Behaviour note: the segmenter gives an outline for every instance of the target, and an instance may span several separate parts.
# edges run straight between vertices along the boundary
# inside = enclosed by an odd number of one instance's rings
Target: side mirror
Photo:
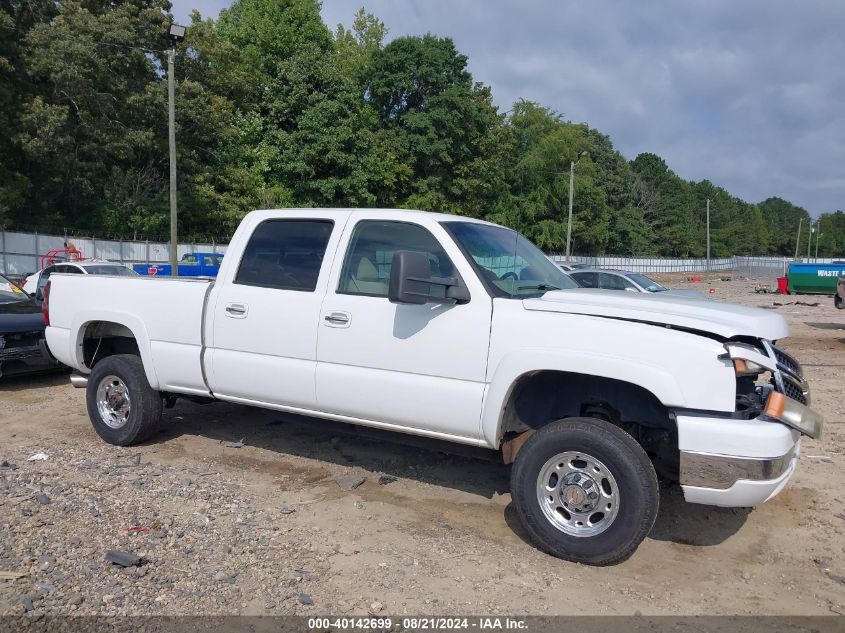
[[[422,305],[428,302],[431,294],[431,267],[427,256],[423,253],[411,251],[396,251],[393,255],[389,285],[388,296],[390,303]]]
[[[470,301],[470,294],[460,277],[451,277],[443,278],[431,276],[431,265],[427,256],[423,253],[412,251],[395,251],[393,255],[389,285],[388,296],[390,303],[417,305],[423,305],[427,303],[464,303]],[[445,289],[442,297],[432,296],[432,286],[441,286]]]

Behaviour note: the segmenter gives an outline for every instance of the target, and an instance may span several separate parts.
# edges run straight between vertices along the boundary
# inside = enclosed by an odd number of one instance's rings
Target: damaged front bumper
[[[778,494],[785,486],[795,470],[800,451],[800,439],[802,434],[815,438],[821,434],[822,417],[807,407],[774,391],[767,401],[765,412],[759,418],[741,419],[700,415],[676,415],[680,455],[680,482],[687,502],[729,507],[750,507],[762,504]]]

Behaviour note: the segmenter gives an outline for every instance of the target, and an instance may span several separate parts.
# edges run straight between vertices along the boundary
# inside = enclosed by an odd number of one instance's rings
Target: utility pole
[[[710,251],[710,200],[711,199],[707,198],[706,203],[706,234],[707,232],[706,240],[706,259],[707,257],[706,268],[708,272],[710,269],[711,249]]]
[[[167,52],[168,71],[167,75],[168,87],[168,130],[169,152],[170,206],[170,234],[169,257],[171,269],[171,276],[178,277],[178,260],[177,256],[178,244],[177,217],[177,181],[176,158],[175,117],[175,64],[176,44],[185,38],[186,27],[171,23],[168,34],[171,40],[172,46]]]
[[[169,257],[172,276],[178,276],[178,269],[177,250],[178,246],[177,223],[177,190],[176,151],[175,128],[175,79],[174,75],[175,57],[175,49],[171,48],[167,51],[168,65],[168,114],[169,148],[170,206],[170,238]]]
[[[797,260],[798,258],[798,252],[800,240],[801,231],[801,227],[803,222],[803,217],[799,218],[798,235],[797,235],[795,251],[794,259]]]
[[[575,161],[571,161],[570,170],[569,193],[569,202],[566,249],[565,258],[567,262],[570,260],[571,250],[571,233],[572,229],[573,207],[574,179],[574,170],[581,157],[585,156],[587,152],[583,150]]]
[[[817,263],[818,261],[818,256],[819,240],[821,235],[820,230],[820,219],[818,219],[816,225],[816,238],[815,259]]]
[[[810,224],[809,229],[808,239],[807,258],[807,263],[811,262],[810,261],[810,253],[812,238],[814,231],[814,227],[813,229],[812,224]]]

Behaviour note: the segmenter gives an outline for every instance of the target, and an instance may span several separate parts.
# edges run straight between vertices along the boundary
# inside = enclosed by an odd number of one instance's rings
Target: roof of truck
[[[498,226],[493,223],[469,217],[452,214],[405,209],[359,208],[287,208],[285,209],[265,209],[253,211],[252,213],[267,215],[282,213],[286,215],[295,215],[312,212],[345,214],[352,212],[361,212],[374,215],[382,213],[389,213],[394,219],[415,220],[431,220],[439,222],[448,221],[461,221]]]

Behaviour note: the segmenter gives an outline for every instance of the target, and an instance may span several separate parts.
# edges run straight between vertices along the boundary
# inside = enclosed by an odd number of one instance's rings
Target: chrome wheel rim
[[[99,414],[103,422],[112,429],[120,429],[127,423],[130,412],[130,398],[128,388],[118,376],[110,375],[102,378],[97,388],[96,401]]]
[[[618,514],[620,495],[616,480],[605,464],[596,458],[582,452],[569,452],[558,453],[546,462],[540,470],[537,481],[537,499],[545,517],[554,527],[567,534],[578,537],[594,536],[607,530],[614,522]]]

